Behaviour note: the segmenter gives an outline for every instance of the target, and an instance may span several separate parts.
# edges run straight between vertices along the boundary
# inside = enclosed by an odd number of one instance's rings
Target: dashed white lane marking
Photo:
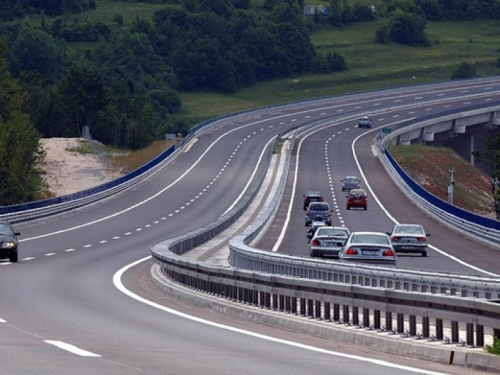
[[[75,346],[61,341],[51,340],[44,340],[44,342],[55,346],[61,349],[72,353],[83,357],[101,357],[101,355],[90,352],[79,348]]]
[[[33,260],[36,258],[34,257],[25,257],[27,258],[23,258],[22,261],[26,261]]]
[[[48,257],[55,255],[57,254],[55,253],[45,253],[47,254],[43,254]]]
[[[7,321],[3,319],[0,318],[0,323],[7,323]]]

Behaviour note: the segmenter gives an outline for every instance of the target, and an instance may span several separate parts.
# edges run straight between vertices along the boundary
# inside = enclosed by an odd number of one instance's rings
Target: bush
[[[493,339],[493,344],[491,345],[486,345],[485,348],[486,351],[491,354],[500,355],[500,340],[499,338],[494,336]]]

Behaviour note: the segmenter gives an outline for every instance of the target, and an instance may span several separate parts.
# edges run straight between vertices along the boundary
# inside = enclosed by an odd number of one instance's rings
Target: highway
[[[467,263],[490,272],[498,268],[498,253],[451,234],[420,212],[405,198],[377,166],[370,147],[374,133],[353,127],[360,112],[369,112],[380,127],[408,117],[455,106],[500,99],[500,83],[477,84],[471,81],[460,87],[417,87],[410,89],[341,97],[324,102],[277,108],[274,112],[241,116],[198,135],[180,152],[176,153],[160,171],[132,189],[97,204],[43,220],[15,225],[21,233],[20,263],[0,263],[0,284],[2,288],[0,311],[0,374],[195,374],[239,373],[244,374],[302,374],[306,372],[337,374],[380,374],[447,373],[446,366],[385,355],[229,318],[177,301],[153,288],[149,283],[150,249],[155,243],[200,227],[217,219],[236,202],[261,165],[261,157],[275,135],[292,132],[321,119],[331,118],[332,124],[306,137],[292,166],[288,189],[296,193],[282,207],[291,207],[289,225],[278,251],[307,256],[301,199],[304,191],[313,188],[328,193],[339,208],[335,221],[355,229],[390,230],[393,224],[383,209],[375,204],[375,195],[392,216],[401,221],[421,222],[432,235],[430,244],[462,260],[464,265],[434,250],[428,258],[403,257],[397,267],[415,267],[447,272],[480,273]],[[369,211],[344,211],[340,178],[357,171],[356,157],[364,175],[363,180],[371,185]],[[268,247],[281,229],[278,220],[261,244]],[[453,374],[472,373],[466,370],[453,368]],[[387,105],[401,107],[379,111]]]

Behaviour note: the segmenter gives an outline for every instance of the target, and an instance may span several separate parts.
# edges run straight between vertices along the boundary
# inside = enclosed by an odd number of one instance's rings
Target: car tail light
[[[426,242],[426,238],[424,237],[419,237],[416,239],[420,242]]]
[[[317,240],[313,240],[311,243],[312,246],[320,246],[320,242]]]
[[[400,237],[394,236],[392,236],[391,239],[393,241],[399,241],[400,239]]]
[[[347,249],[345,253],[348,255],[359,255],[358,251],[354,249],[350,248],[348,249]]]
[[[328,216],[331,216],[332,215],[332,211],[330,209],[328,212]]]
[[[310,215],[311,213],[309,209],[306,211],[306,215]]]
[[[391,257],[395,255],[395,253],[391,250],[385,250],[382,254],[382,256],[391,256]]]
[[[319,200],[320,202],[324,202],[324,198],[322,196]]]

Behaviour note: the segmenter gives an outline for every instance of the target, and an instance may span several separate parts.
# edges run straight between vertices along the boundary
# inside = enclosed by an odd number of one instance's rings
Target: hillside
[[[450,170],[454,169],[454,197],[453,204],[457,206],[472,212],[494,218],[493,200],[491,194],[491,186],[489,177],[480,170],[472,166],[452,150],[447,148],[417,145],[409,146],[392,146],[390,150],[395,159],[402,168],[418,183],[425,189],[441,199],[447,201],[447,191],[451,176]]]

